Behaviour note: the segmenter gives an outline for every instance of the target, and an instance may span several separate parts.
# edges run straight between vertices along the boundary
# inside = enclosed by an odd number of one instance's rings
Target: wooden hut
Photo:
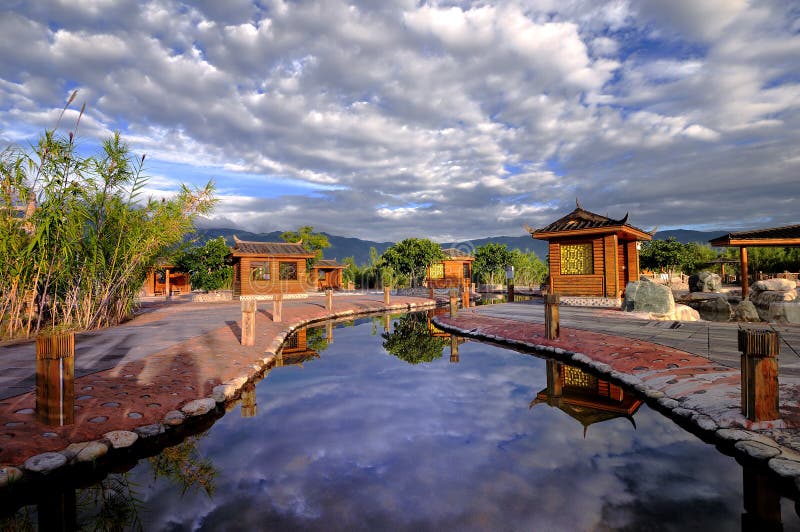
[[[307,287],[306,259],[314,258],[314,254],[308,251],[299,243],[251,242],[240,240],[234,236],[234,244],[229,259],[234,269],[233,280],[233,298],[262,299],[271,299],[274,294],[305,294]]]
[[[470,286],[472,277],[472,263],[475,259],[471,255],[454,248],[448,248],[442,250],[446,258],[441,262],[432,264],[427,271],[427,286],[433,288],[457,288],[461,289],[466,286]]]
[[[147,296],[157,296],[187,294],[191,292],[191,288],[190,275],[175,268],[175,266],[170,264],[165,264],[151,268],[148,273],[142,288],[142,293]]]
[[[526,226],[533,238],[549,241],[548,257],[550,273],[548,291],[565,296],[572,296],[617,299],[621,297],[627,283],[639,280],[639,260],[637,242],[652,240],[652,235],[629,224],[627,214],[621,219],[616,220],[587,211],[577,201],[575,210],[543,228],[534,230]]]
[[[327,260],[324,259],[315,261],[312,271],[312,278],[316,281],[316,290],[324,290],[329,289],[338,290],[342,290],[342,271],[348,267],[338,263],[334,260]]]

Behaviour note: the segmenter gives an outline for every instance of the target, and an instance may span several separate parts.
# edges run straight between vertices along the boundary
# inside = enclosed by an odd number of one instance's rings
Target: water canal
[[[77,488],[73,485],[21,507],[0,509],[0,529],[24,529],[58,519],[89,529],[205,530],[712,530],[767,529],[763,520],[782,521],[783,530],[800,529],[794,502],[781,496],[762,471],[744,467],[642,403],[637,396],[574,368],[499,347],[451,337],[431,327],[424,312],[385,319],[379,317],[303,331],[286,344],[279,364],[226,414],[205,429],[148,458],[139,458],[118,466],[93,485]]]

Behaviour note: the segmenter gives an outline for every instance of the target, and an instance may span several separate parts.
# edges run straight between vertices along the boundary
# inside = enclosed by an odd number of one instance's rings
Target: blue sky
[[[53,124],[71,91],[79,94],[60,127],[67,134],[83,101],[88,106],[78,134],[86,150],[117,129],[135,153],[147,153],[148,194],[164,197],[184,183],[199,184],[214,179],[220,201],[214,213],[201,224],[264,231],[291,229],[306,224],[334,234],[380,240],[425,236],[444,241],[524,233],[523,225],[542,226],[570,211],[577,196],[585,208],[618,217],[630,212],[632,223],[643,228],[697,228],[730,230],[800,223],[796,213],[800,184],[800,11],[791,1],[703,0],[567,0],[418,2],[410,0],[289,2],[285,1],[65,0],[34,1],[10,0],[0,8],[0,144],[28,144]]]

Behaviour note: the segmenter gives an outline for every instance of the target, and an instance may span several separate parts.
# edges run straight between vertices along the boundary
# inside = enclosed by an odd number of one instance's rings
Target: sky
[[[408,0],[319,1],[7,0],[0,2],[0,145],[29,145],[46,129],[53,128],[71,92],[79,93],[59,125],[61,134],[73,130],[81,104],[87,105],[77,133],[81,148],[89,152],[116,130],[136,153],[146,154],[147,193],[157,198],[174,194],[182,183],[201,185],[213,179],[220,203],[201,225],[264,232],[308,226],[333,234],[382,241],[425,236],[438,241],[525,234],[524,224],[540,228],[574,209],[576,197],[586,209],[618,219],[630,212],[630,223],[643,229],[739,230],[800,223],[800,4],[787,0],[543,0],[492,2],[424,2]]]

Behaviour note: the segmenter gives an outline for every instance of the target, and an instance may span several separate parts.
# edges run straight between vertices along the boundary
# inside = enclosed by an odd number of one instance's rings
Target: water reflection
[[[613,390],[545,360],[477,342],[460,343],[428,329],[427,315],[421,313],[412,320],[394,319],[389,332],[377,336],[383,317],[357,320],[354,328],[334,328],[336,342],[328,345],[325,327],[309,332],[283,351],[284,361],[305,359],[314,363],[286,364],[256,386],[254,403],[271,406],[251,420],[232,415],[221,418],[189,452],[175,453],[195,460],[176,459],[166,468],[150,460],[143,461],[127,474],[138,490],[141,520],[146,530],[289,529],[320,530],[651,530],[734,530],[774,522],[776,497],[787,529],[800,525],[789,500],[780,496],[770,478],[765,479],[767,491],[735,462],[642,404],[629,403],[625,390]],[[438,355],[426,363],[411,363],[381,347],[398,331],[421,329],[438,342]],[[209,483],[197,482],[198,488],[184,489],[172,472],[178,466],[195,471],[184,479],[206,479],[198,465],[206,461],[214,468]],[[583,438],[573,418],[555,405],[586,408],[583,420],[591,420],[591,438]],[[448,343],[459,364],[452,364],[441,355]],[[767,501],[747,501],[749,489]],[[545,401],[530,411],[532,397]],[[634,431],[627,416],[635,416],[638,429]],[[597,422],[610,408],[614,415]]]
[[[530,404],[530,409],[539,404],[545,404],[557,408],[579,422],[583,427],[583,434],[585,439],[589,426],[594,424],[619,418],[625,418],[636,428],[633,416],[643,403],[639,397],[608,381],[599,378],[578,368],[552,360],[546,360],[547,387],[538,393],[536,397]]]
[[[430,333],[432,325],[427,313],[414,313],[404,315],[394,322],[393,331],[382,333],[383,342],[382,347],[392,355],[411,364],[417,364],[432,361],[442,357],[444,347],[448,344],[442,336]]]

